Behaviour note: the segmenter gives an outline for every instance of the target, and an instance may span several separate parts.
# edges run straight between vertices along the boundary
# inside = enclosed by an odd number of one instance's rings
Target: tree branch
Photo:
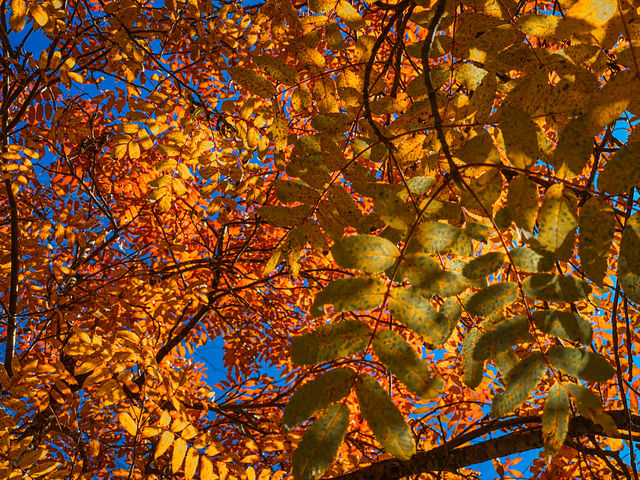
[[[19,227],[17,205],[14,193],[11,188],[11,180],[4,180],[8,200],[10,213],[11,237],[11,248],[10,261],[11,265],[9,297],[9,305],[7,322],[4,367],[10,377],[13,374],[12,367],[12,361],[14,356],[16,323],[19,275]]]
[[[350,473],[331,478],[333,480],[398,480],[407,476],[425,473],[446,471],[455,472],[459,469],[494,459],[534,449],[543,447],[543,442],[540,427],[536,425],[531,427],[471,445],[455,448],[451,445],[457,443],[455,439],[431,450],[417,453],[409,460],[386,459]],[[602,428],[584,417],[579,416],[571,419],[567,436],[567,441],[585,434],[592,434],[603,435]],[[607,412],[614,420],[619,429],[638,430],[635,424],[640,420],[640,416],[633,415],[630,422],[623,410]]]

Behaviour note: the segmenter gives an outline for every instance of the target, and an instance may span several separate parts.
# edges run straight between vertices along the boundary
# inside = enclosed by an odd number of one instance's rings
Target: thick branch
[[[10,215],[11,237],[11,253],[10,257],[11,267],[10,278],[9,301],[5,348],[5,357],[4,364],[7,372],[11,377],[12,373],[12,361],[14,356],[16,323],[19,275],[19,227],[17,205],[10,181],[6,179],[4,182],[8,199]]]
[[[539,424],[531,427],[471,445],[455,448],[451,448],[453,441],[430,450],[417,453],[411,459],[404,461],[389,459],[381,461],[347,474],[335,477],[331,480],[398,480],[404,477],[425,473],[447,471],[455,472],[459,469],[494,459],[534,449],[544,447]],[[571,419],[567,436],[567,441],[585,434],[592,434],[603,435],[602,427],[581,416]],[[630,423],[623,411],[608,412],[620,429],[639,429],[635,426],[640,421],[640,417],[633,415]]]

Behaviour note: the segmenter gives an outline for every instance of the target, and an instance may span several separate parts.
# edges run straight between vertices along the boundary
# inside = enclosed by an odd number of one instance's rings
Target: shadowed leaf
[[[339,448],[343,441],[348,427],[349,413],[348,407],[343,404],[336,404],[329,407],[309,428],[305,433],[292,458],[292,472],[295,480],[312,480],[320,478],[336,456]]]
[[[360,375],[356,384],[356,391],[361,411],[367,423],[375,435],[376,439],[388,453],[402,460],[408,460],[415,452],[415,443],[410,429],[399,411],[385,391],[370,375]]]
[[[337,359],[354,354],[364,349],[369,341],[371,332],[368,326],[361,322],[353,320],[346,320],[342,322],[320,326],[314,332],[296,337],[292,339],[291,353],[292,359],[297,365],[312,364]]]

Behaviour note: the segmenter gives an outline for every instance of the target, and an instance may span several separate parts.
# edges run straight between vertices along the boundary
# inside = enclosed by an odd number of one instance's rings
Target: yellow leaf
[[[171,417],[168,412],[163,410],[163,411],[160,418],[158,422],[158,426],[165,428],[169,425],[171,421]]]
[[[26,20],[26,4],[25,0],[11,0],[11,14],[9,20],[10,28],[16,32],[20,31],[24,28]]]
[[[37,3],[32,5],[31,10],[31,14],[34,20],[38,25],[42,27],[46,25],[49,21],[49,17],[45,9],[40,5],[39,6]]]
[[[173,433],[169,431],[165,431],[161,436],[158,442],[154,456],[156,459],[166,452],[173,442],[175,437]]]
[[[134,141],[130,141],[128,147],[128,153],[130,158],[133,159],[138,159],[140,156],[140,148],[137,142]]]
[[[214,480],[213,468],[213,464],[209,458],[203,455],[200,458],[200,480]]]
[[[189,448],[188,452],[187,452],[184,470],[185,471],[184,476],[185,480],[191,480],[193,477],[196,471],[198,463],[199,455],[198,451],[194,448]],[[175,446],[174,449],[175,452]]]
[[[245,474],[248,480],[256,480],[256,475],[255,471],[253,467],[250,466],[246,469]]]
[[[184,460],[187,450],[187,445],[186,441],[181,438],[177,438],[174,443],[173,448],[171,467],[172,467],[172,472],[175,473],[180,469]]]
[[[138,426],[133,418],[126,412],[124,412],[117,416],[122,425],[129,434],[134,438],[138,432]]]

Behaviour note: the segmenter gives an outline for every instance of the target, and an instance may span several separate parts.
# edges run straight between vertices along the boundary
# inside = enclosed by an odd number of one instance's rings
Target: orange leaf
[[[198,451],[194,448],[189,448],[186,457],[184,470],[185,470],[184,476],[186,480],[191,480],[193,477],[196,471],[198,463],[199,455]]]
[[[124,412],[118,415],[118,419],[119,417],[120,422],[126,430],[131,436],[136,436],[137,432],[137,424],[133,418],[132,418],[128,413]]]
[[[164,431],[156,447],[156,450],[154,456],[156,459],[166,452],[173,442],[175,435],[169,431]]]
[[[171,467],[172,465],[172,472],[174,473],[178,471],[182,465],[187,451],[187,445],[186,441],[181,438],[177,438],[175,442],[174,441]]]
[[[211,460],[203,454],[200,458],[200,480],[214,480],[213,468],[213,464]]]

